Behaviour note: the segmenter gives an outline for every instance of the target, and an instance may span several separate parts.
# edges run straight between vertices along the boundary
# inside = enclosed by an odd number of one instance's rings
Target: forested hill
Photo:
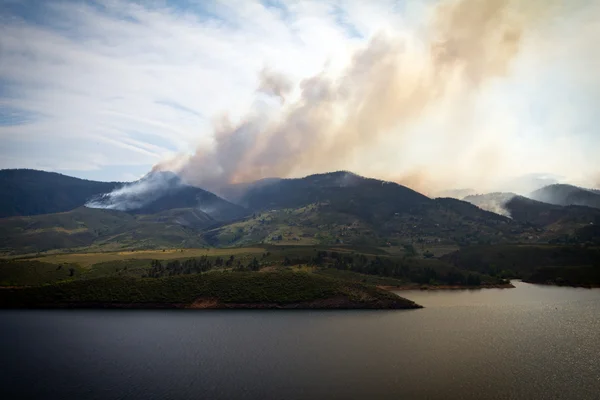
[[[68,176],[57,173],[26,169],[8,169],[0,171],[0,217],[35,215],[68,211],[83,205],[88,199],[96,195],[112,191],[115,187],[120,186],[120,182],[100,182],[81,179]]]
[[[432,202],[429,198],[409,188],[393,183],[364,177],[345,171],[338,171],[329,173],[318,174],[296,179],[284,179],[260,186],[253,187],[241,197],[240,203],[254,210],[263,210],[300,207],[319,202],[327,202],[333,205],[338,209],[355,215],[370,214],[375,213],[388,215],[400,211],[404,211]]]

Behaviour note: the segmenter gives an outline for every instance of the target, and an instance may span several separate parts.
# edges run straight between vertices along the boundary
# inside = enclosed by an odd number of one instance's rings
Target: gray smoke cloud
[[[259,83],[257,91],[269,95],[277,97],[284,103],[286,96],[293,90],[293,84],[284,74],[265,68],[259,73]]]
[[[373,38],[366,46],[355,53],[349,65],[341,74],[331,75],[326,70],[299,83],[299,95],[290,101],[291,83],[282,75],[266,69],[261,72],[257,91],[281,99],[285,104],[275,111],[256,108],[235,124],[224,117],[214,128],[214,147],[199,147],[192,156],[179,159],[175,168],[172,162],[156,165],[157,169],[175,170],[190,183],[215,191],[226,184],[248,182],[269,177],[287,177],[342,169],[353,170],[358,160],[367,163],[365,154],[376,145],[393,140],[400,157],[420,152],[418,148],[426,140],[407,133],[429,110],[436,107],[449,109],[457,121],[469,117],[469,94],[476,92],[488,82],[506,76],[528,33],[557,11],[557,2],[536,0],[447,0],[438,4],[430,17],[422,44],[415,50],[415,44],[400,36],[383,33]],[[398,182],[430,194],[443,184],[450,185],[458,172],[449,165],[442,169],[438,164],[429,167],[407,161],[399,173],[392,168],[382,178]],[[492,145],[470,145],[469,149],[477,149],[471,158],[475,164],[460,170],[484,179],[490,171],[504,167],[499,151]],[[458,143],[478,138],[466,137],[462,123],[431,138],[432,143],[441,139],[460,151]],[[446,155],[448,162],[462,154]]]

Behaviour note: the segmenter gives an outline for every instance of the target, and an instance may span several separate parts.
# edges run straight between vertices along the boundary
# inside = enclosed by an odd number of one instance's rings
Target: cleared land
[[[194,249],[143,250],[135,251],[107,252],[80,253],[64,254],[55,254],[33,258],[33,260],[58,264],[59,263],[73,263],[81,265],[83,267],[88,267],[98,263],[113,261],[140,259],[150,260],[154,259],[161,260],[167,260],[206,256],[215,256],[246,255],[259,254],[265,252],[265,248],[253,247],[247,247],[245,248],[226,248]]]

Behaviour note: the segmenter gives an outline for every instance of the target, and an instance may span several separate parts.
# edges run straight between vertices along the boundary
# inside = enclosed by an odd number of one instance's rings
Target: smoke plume
[[[292,82],[287,79],[283,74],[272,71],[265,68],[261,72],[259,76],[259,85],[257,91],[269,95],[275,96],[280,98],[283,103],[286,96],[290,93],[293,88]]]
[[[266,69],[261,72],[257,92],[281,99],[275,108],[256,107],[239,121],[233,122],[225,117],[215,125],[213,147],[200,147],[190,156],[158,165],[156,169],[176,170],[187,182],[215,191],[227,184],[247,182],[269,177],[289,177],[343,169],[398,182],[427,193],[462,185],[485,186],[498,171],[519,171],[506,147],[510,138],[494,120],[488,126],[476,125],[478,94],[510,75],[512,66],[529,38],[535,36],[540,26],[565,9],[557,1],[535,0],[448,0],[440,3],[432,9],[424,31],[419,34],[381,32],[355,53],[343,73],[334,74],[327,70],[300,82],[295,92],[292,84],[285,76]],[[458,182],[458,176],[470,178]]]
[[[464,201],[466,201],[477,206],[482,209],[501,215],[511,218],[510,211],[506,207],[507,203],[517,196],[513,193],[491,193],[484,195],[471,195],[464,198]]]
[[[98,196],[92,199],[85,204],[86,207],[93,208],[112,209],[122,211],[138,209],[154,201],[165,194],[166,191],[170,191],[180,187],[183,185],[181,181],[176,175],[166,172],[151,172],[141,179],[131,184],[126,184],[112,192]]]

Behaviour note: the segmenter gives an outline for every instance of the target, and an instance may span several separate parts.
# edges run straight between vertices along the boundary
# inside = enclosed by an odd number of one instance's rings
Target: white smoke
[[[474,195],[466,196],[463,200],[475,205],[480,208],[487,211],[493,212],[497,214],[512,218],[510,211],[506,207],[507,203],[518,195],[511,193],[492,193],[490,194],[478,195]]]
[[[124,211],[139,209],[163,196],[167,191],[175,189],[184,185],[180,179],[174,174],[166,172],[151,172],[138,181],[123,186],[109,193],[103,194],[92,199],[85,204],[86,207],[93,208],[110,209]]]

